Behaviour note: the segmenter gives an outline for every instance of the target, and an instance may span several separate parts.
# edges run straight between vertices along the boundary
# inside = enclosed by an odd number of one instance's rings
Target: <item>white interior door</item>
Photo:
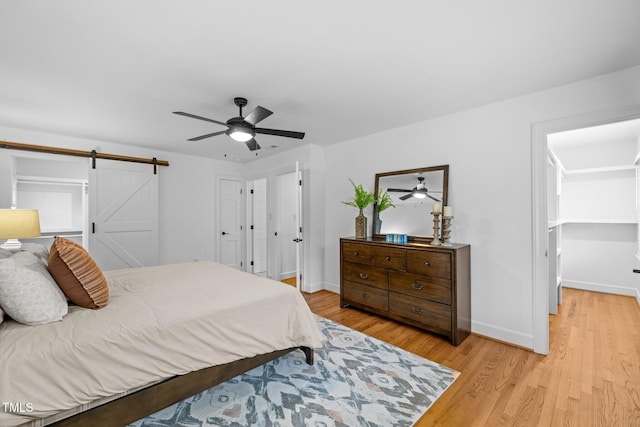
[[[250,240],[251,248],[251,254],[252,272],[257,275],[266,276],[267,272],[267,182],[265,177],[252,182],[251,191],[251,224],[250,228],[251,236]]]
[[[153,169],[150,165],[102,159],[97,159],[95,169],[89,169],[89,251],[101,269],[108,270],[156,265],[158,261],[158,175],[153,173]]]
[[[279,268],[277,280],[289,279],[296,277],[296,246],[298,214],[297,197],[297,173],[294,171],[278,175],[277,180],[278,184],[277,199],[277,235],[279,262]]]
[[[296,161],[296,172],[295,172],[297,180],[296,185],[296,206],[297,210],[295,236],[294,243],[295,241],[296,263],[296,287],[299,291],[303,289],[302,260],[303,239],[302,237],[303,233],[302,214],[302,184],[303,186],[302,172],[299,166],[299,162]]]
[[[237,178],[220,178],[219,183],[219,196],[218,200],[219,204],[218,227],[219,232],[218,241],[219,242],[218,251],[220,263],[239,269],[243,269],[242,256],[242,180]]]

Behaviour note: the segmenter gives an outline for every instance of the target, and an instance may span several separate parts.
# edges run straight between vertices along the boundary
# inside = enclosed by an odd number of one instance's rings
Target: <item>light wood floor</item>
[[[294,277],[290,278],[283,279],[280,281],[294,287],[296,286],[296,279],[297,278]]]
[[[640,309],[635,298],[582,291],[564,288],[563,303],[557,316],[550,316],[550,354],[546,356],[472,334],[458,347],[451,346],[445,339],[351,308],[339,308],[339,295],[326,291],[304,295],[313,312],[461,372],[459,377],[418,422],[416,426],[607,426],[640,426]]]

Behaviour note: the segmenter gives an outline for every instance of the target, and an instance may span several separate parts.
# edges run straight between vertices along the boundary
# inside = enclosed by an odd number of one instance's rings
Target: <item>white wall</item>
[[[195,260],[215,260],[215,205],[216,201],[215,186],[215,174],[226,174],[241,175],[241,165],[231,162],[219,161],[169,152],[151,150],[106,142],[9,128],[0,128],[0,140],[39,145],[59,147],[90,151],[97,147],[99,152],[114,154],[169,160],[170,166],[166,167],[159,166],[159,253],[160,263],[173,263]],[[0,150],[0,208],[10,207],[11,197],[11,156],[22,152],[14,150]]]
[[[562,285],[566,287],[631,296],[636,297],[640,304],[640,286],[638,274],[633,273],[633,269],[638,267],[639,263],[635,256],[637,232],[637,224],[589,224],[570,223],[562,225]]]
[[[549,120],[640,103],[640,66],[630,69],[504,101],[330,146],[325,150],[325,204],[325,278],[327,288],[335,288],[339,282],[339,237],[354,234],[353,219],[357,212],[339,203],[351,195],[352,188],[348,177],[373,189],[374,174],[378,172],[444,164],[450,164],[449,203],[456,213],[452,228],[452,241],[471,244],[472,302],[472,328],[474,332],[528,347],[533,348],[532,300],[533,296],[532,261],[532,132],[532,124]]]

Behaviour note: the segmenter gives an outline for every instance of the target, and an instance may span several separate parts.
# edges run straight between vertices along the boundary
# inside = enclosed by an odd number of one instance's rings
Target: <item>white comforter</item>
[[[48,416],[104,397],[110,396],[166,378],[260,354],[297,346],[320,347],[321,335],[311,312],[300,293],[290,286],[246,273],[212,262],[198,262],[104,272],[110,287],[110,303],[102,310],[91,310],[72,306],[62,321],[40,326],[27,326],[11,321],[0,324],[0,403],[20,403],[25,411],[17,415],[0,406],[0,426],[9,426]]]

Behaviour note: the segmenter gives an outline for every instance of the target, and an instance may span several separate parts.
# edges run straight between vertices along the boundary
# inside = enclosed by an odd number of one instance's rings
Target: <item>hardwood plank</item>
[[[640,426],[640,307],[634,298],[564,288],[563,305],[559,306],[558,315],[550,316],[550,354],[544,357],[531,351],[472,334],[460,346],[455,347],[442,337],[352,308],[339,308],[339,295],[324,291],[304,295],[312,310],[317,314],[459,371],[461,375],[415,425],[419,427],[434,426],[549,426],[553,425],[576,426]]]

